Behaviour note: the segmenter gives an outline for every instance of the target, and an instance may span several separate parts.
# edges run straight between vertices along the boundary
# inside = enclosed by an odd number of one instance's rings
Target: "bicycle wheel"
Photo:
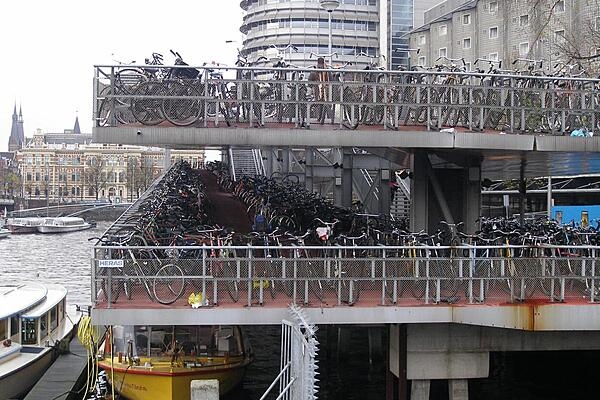
[[[167,93],[168,97],[163,101],[162,106],[164,115],[168,121],[177,126],[188,126],[194,123],[199,119],[201,110],[199,98],[192,98],[186,99],[180,97],[200,97],[199,93],[193,86],[177,81],[169,82]],[[170,98],[175,96],[178,98]]]
[[[101,285],[101,291],[107,302],[115,303],[123,289],[123,284],[125,282],[115,278],[113,275],[122,276],[123,274],[121,268],[113,268],[112,271],[107,268],[102,268],[100,287]],[[109,272],[110,274],[110,283],[109,280]]]
[[[139,122],[145,125],[155,125],[159,124],[165,120],[162,106],[165,93],[165,87],[161,82],[151,81],[141,83],[135,90],[133,94],[143,98],[138,98],[132,101],[131,107],[131,111],[135,119]]]
[[[239,290],[239,280],[237,274],[237,268],[235,262],[225,261],[223,267],[223,275],[229,279],[226,281],[226,285],[228,293],[230,297],[233,302],[238,302],[240,297]]]
[[[183,275],[183,271],[177,266],[173,264],[167,264],[160,268],[156,274],[152,284],[152,288],[154,296],[159,303],[164,304],[171,304],[181,297],[185,286],[185,279]]]

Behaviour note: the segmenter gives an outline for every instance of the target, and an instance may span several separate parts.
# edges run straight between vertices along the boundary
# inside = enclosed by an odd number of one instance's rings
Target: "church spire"
[[[12,123],[10,135],[8,143],[8,151],[15,151],[21,148],[19,141],[19,118],[17,112],[16,103],[15,101],[14,109],[12,117]]]
[[[76,116],[75,124],[74,126],[73,133],[76,134],[81,134],[80,125],[79,126],[78,116]]]

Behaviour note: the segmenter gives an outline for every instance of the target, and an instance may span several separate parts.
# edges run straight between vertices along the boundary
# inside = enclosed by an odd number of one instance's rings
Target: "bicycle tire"
[[[165,91],[164,85],[160,82],[154,81],[148,81],[142,83],[136,87],[133,94],[142,97],[132,101],[131,106],[131,111],[135,119],[142,124],[151,126],[159,124],[166,120],[163,111],[163,100],[160,96],[164,97]]]
[[[158,270],[152,284],[152,291],[156,300],[157,301],[162,304],[171,304],[178,300],[183,293],[185,286],[185,280],[182,269],[173,264],[166,264]]]
[[[162,102],[163,113],[167,120],[174,125],[179,126],[188,126],[193,124],[200,118],[201,112],[201,105],[200,100],[196,98],[184,99],[179,98],[175,99],[171,98],[172,96],[185,97],[198,97],[201,95],[194,86],[176,81],[170,82],[167,91],[167,98]]]

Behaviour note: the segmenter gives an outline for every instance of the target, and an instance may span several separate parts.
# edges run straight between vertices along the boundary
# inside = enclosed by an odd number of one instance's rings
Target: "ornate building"
[[[86,134],[76,134],[74,130],[67,130],[62,134],[44,134],[41,130],[37,131],[25,147],[16,152],[16,159],[22,183],[21,192],[26,199],[41,200],[54,204],[58,203],[97,200],[117,202],[133,201],[138,198],[163,171],[165,153],[164,149],[133,146],[89,143],[85,138]],[[204,164],[204,151],[170,150],[171,163],[182,158],[195,166]],[[62,136],[62,140],[56,141],[58,135]],[[78,139],[84,139],[81,144]]]

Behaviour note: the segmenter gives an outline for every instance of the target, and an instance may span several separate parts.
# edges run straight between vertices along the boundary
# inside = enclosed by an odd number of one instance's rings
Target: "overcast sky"
[[[72,129],[78,114],[82,132],[92,132],[92,92],[93,66],[97,64],[109,64],[116,60],[124,62],[136,61],[141,63],[154,52],[163,53],[165,65],[174,63],[169,49],[177,50],[187,63],[197,65],[214,61],[231,65],[236,61],[236,48],[241,46],[242,35],[239,31],[243,15],[239,0],[104,0],[99,2],[86,0],[18,0],[14,1],[0,1],[0,52],[3,56],[0,66],[0,151],[6,151],[12,122],[11,118],[15,102],[23,111],[25,136],[31,137],[38,127],[46,132],[61,132],[65,129]],[[238,43],[225,44],[225,40],[234,40]]]

